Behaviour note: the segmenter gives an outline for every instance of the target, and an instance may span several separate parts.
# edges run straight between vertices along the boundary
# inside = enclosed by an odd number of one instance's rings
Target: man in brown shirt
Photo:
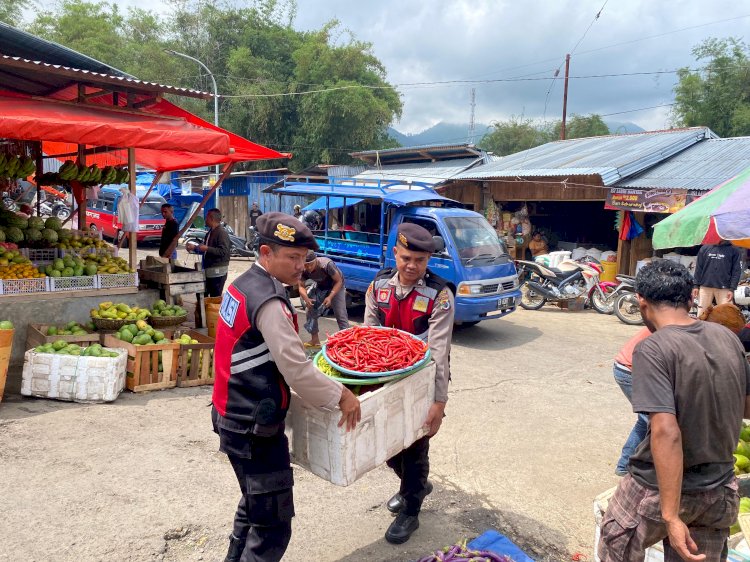
[[[642,562],[647,547],[664,540],[665,561],[718,561],[726,559],[728,532],[738,513],[738,486],[733,470],[733,455],[743,418],[750,416],[750,370],[741,345],[735,334],[720,325],[695,320],[689,316],[693,279],[685,267],[666,260],[659,260],[642,268],[636,279],[636,290],[645,325],[654,333],[636,346],[633,357],[633,411],[650,415],[647,434],[630,459],[629,472],[618,486],[602,522],[598,554],[602,562]]]

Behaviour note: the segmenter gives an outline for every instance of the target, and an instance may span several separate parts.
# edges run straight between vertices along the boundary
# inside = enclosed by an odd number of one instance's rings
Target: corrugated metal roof
[[[380,150],[370,150],[351,153],[350,156],[363,160],[371,164],[379,162],[383,164],[412,163],[428,162],[434,160],[443,160],[465,158],[482,155],[483,151],[468,143],[459,144],[437,144],[403,147]]]
[[[33,95],[47,95],[53,93],[70,84],[71,79],[82,82],[99,85],[116,85],[135,90],[150,92],[167,93],[192,97],[211,98],[212,94],[195,90],[139,80],[125,75],[113,75],[36,60],[31,60],[20,57],[4,54],[0,56],[0,83],[4,88]],[[44,70],[54,70],[57,72],[45,74]]]
[[[712,189],[750,167],[750,136],[720,139],[706,139],[661,163],[635,176],[615,184],[616,187],[631,188],[649,188],[682,189],[705,191]]]
[[[475,157],[424,163],[400,164],[389,165],[378,168],[371,168],[360,172],[353,177],[357,179],[365,179],[412,182],[419,182],[434,186],[452,178],[479,162],[484,160]]]
[[[599,175],[604,186],[610,186],[623,179],[632,176],[657,164],[706,138],[716,138],[715,134],[707,127],[683,129],[586,138],[552,142],[505,157],[498,161],[479,166],[457,176],[452,179],[484,179],[506,177],[582,176]]]

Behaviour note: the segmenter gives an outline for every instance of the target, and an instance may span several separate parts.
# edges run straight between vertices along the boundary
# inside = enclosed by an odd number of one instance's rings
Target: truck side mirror
[[[445,243],[442,237],[440,236],[433,236],[433,238],[435,246],[435,253],[442,253],[445,249]]]

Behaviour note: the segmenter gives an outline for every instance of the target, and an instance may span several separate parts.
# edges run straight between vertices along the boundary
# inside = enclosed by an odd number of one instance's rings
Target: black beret
[[[268,244],[276,244],[284,246],[306,248],[317,251],[319,247],[310,229],[303,223],[292,216],[281,212],[271,212],[260,215],[257,220],[256,225],[261,242]]]
[[[435,251],[435,243],[433,238],[429,231],[422,227],[416,224],[407,222],[399,225],[397,232],[397,243],[407,249],[412,251],[432,253]]]

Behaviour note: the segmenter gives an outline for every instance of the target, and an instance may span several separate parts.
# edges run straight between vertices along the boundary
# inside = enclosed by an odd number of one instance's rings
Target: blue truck
[[[469,326],[487,319],[503,317],[515,310],[521,295],[515,265],[501,239],[481,214],[462,208],[461,204],[442,196],[424,184],[347,179],[337,178],[335,183],[286,182],[272,191],[277,194],[313,197],[317,198],[305,210],[316,210],[321,218],[320,228],[314,231],[322,255],[332,259],[343,273],[348,297],[355,299],[363,295],[379,269],[386,267],[395,267],[393,249],[396,242],[396,227],[403,222],[413,222],[428,229],[436,237],[437,250],[430,258],[428,268],[447,280],[456,300],[455,321]]]

